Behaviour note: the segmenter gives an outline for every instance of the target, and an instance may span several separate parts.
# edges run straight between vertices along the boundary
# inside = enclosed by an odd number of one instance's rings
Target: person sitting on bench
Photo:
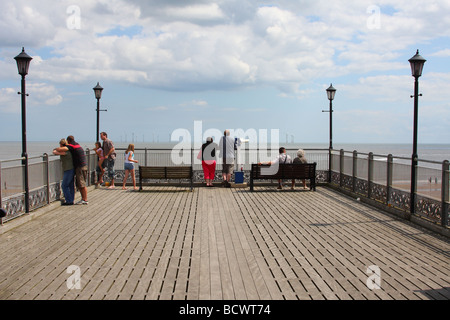
[[[307,163],[307,159],[306,159],[304,150],[300,149],[297,152],[297,157],[293,159],[293,164],[302,164]],[[292,185],[291,189],[293,190],[295,187],[295,179],[292,179]],[[305,190],[306,188],[306,179],[303,179],[303,186]]]
[[[278,164],[291,164],[292,162],[291,156],[287,155],[286,150],[284,147],[280,147],[279,150],[279,154],[277,158],[272,161],[262,163],[258,163],[258,165],[265,164],[271,165]],[[278,185],[277,189],[282,189],[282,181],[280,178],[278,181]]]

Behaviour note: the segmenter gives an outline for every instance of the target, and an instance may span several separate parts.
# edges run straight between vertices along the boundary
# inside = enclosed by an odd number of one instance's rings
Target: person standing
[[[76,185],[81,195],[81,200],[77,204],[88,205],[87,196],[87,191],[86,182],[88,170],[85,152],[81,146],[77,143],[72,135],[67,137],[67,145],[62,147],[56,148],[53,150],[59,153],[64,152],[70,151],[73,160],[73,164],[75,172],[75,177]]]
[[[106,132],[101,132],[100,135],[102,141],[103,139],[103,145],[102,147],[104,154],[106,164],[107,174],[111,181],[110,184],[109,189],[113,189],[115,188],[114,183],[115,174],[114,167],[116,156],[115,150],[113,142],[109,139]]]
[[[134,159],[134,144],[130,144],[125,152],[124,166],[125,172],[125,176],[123,181],[123,185],[122,189],[126,191],[126,182],[128,178],[129,173],[130,174],[132,179],[134,190],[137,190],[136,186],[136,182],[135,173],[134,163],[138,163],[138,161]]]
[[[74,203],[75,190],[74,187],[74,176],[75,174],[72,155],[70,151],[63,152],[59,152],[53,149],[53,154],[60,155],[60,157],[63,173],[63,179],[61,185],[62,190],[64,195],[65,201],[62,205],[68,206],[69,205],[73,205]],[[61,148],[66,147],[67,143],[66,139],[61,139],[59,143]]]
[[[230,131],[225,129],[224,134],[219,143],[219,149],[221,153],[221,156],[223,160],[223,167],[222,172],[223,180],[222,184],[226,187],[231,187],[230,182],[234,167],[234,160],[235,156],[234,147],[235,143],[234,139],[230,135]]]
[[[213,143],[213,137],[207,137],[206,142],[202,145],[201,154],[202,166],[207,187],[213,187],[212,183],[215,177],[216,161],[216,152],[217,144]]]
[[[99,173],[98,176],[98,184],[102,184],[103,182],[103,178],[102,180],[105,171],[103,163],[105,159],[104,155],[103,150],[101,147],[100,141],[95,143],[95,147],[94,149],[97,155],[98,159],[98,163],[96,171]]]

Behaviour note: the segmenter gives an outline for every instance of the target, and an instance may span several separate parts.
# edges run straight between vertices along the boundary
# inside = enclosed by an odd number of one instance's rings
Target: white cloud
[[[382,102],[393,102],[408,101],[413,89],[412,76],[405,76],[382,75],[380,76],[376,76],[360,78],[358,83],[354,84],[344,84],[339,86],[339,89],[343,91],[349,97],[352,99],[365,100],[374,100]]]
[[[440,18],[442,13],[448,6],[445,1],[436,1],[431,7],[419,1],[380,1],[381,20],[380,29],[374,30],[367,29],[367,21],[370,17],[366,10],[374,3],[368,0],[355,3],[350,6],[344,1],[327,2],[321,1],[277,2],[277,6],[257,6],[251,1],[233,1],[234,8],[226,1],[130,1],[120,0],[101,2],[80,1],[81,29],[72,31],[66,27],[68,1],[56,6],[44,5],[47,0],[43,0],[39,5],[27,6],[22,2],[6,2],[1,5],[11,21],[4,29],[4,37],[20,38],[11,26],[22,24],[27,20],[34,39],[55,49],[57,56],[40,62],[35,61],[37,76],[46,81],[52,81],[57,73],[59,82],[80,82],[100,77],[152,87],[173,90],[192,90],[216,88],[222,89],[259,84],[268,84],[288,93],[294,92],[300,85],[324,76],[333,77],[356,73],[363,74],[374,71],[386,71],[404,68],[404,64],[396,61],[401,54],[401,50],[414,43],[435,37],[437,29],[433,20],[438,20],[439,30],[450,30],[450,22]],[[134,25],[142,26],[142,33],[134,36],[98,36],[119,27],[125,28]],[[395,8],[394,13],[384,12],[385,5]],[[33,31],[44,29],[44,33],[38,36]],[[214,22],[205,26],[205,21]],[[447,31],[439,31],[443,36]]]
[[[27,98],[27,108],[36,108],[42,106],[56,106],[62,103],[63,99],[62,95],[58,91],[53,85],[49,85],[45,83],[27,83],[27,94],[30,94]],[[21,101],[16,89],[10,88],[2,88],[0,91],[0,111],[7,113],[21,113]]]
[[[441,57],[450,57],[450,49],[445,49],[438,51],[434,53],[430,54],[430,56]]]
[[[184,7],[169,7],[165,10],[165,14],[173,19],[181,20],[196,21],[208,21],[221,20],[225,17],[218,4],[214,3],[208,4],[200,4],[188,5]]]
[[[17,0],[19,1],[4,1],[0,2],[0,43],[4,46],[17,46],[17,42],[26,43],[30,46],[42,46],[46,44],[46,40],[52,38],[55,33],[54,27],[52,21],[53,17],[49,14],[52,10],[48,8],[43,8],[29,3],[29,1]]]
[[[166,106],[157,106],[155,107],[148,107],[147,110],[152,111],[165,111],[170,109]]]

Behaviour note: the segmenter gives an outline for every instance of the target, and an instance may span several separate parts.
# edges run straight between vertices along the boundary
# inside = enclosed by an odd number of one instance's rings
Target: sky
[[[78,141],[94,141],[96,136],[96,101],[93,88],[98,83],[104,88],[100,106],[100,127],[114,142],[158,142],[181,139],[174,134],[181,129],[191,133],[191,139],[204,140],[206,134],[227,129],[258,133],[255,139],[263,140],[264,132],[276,133],[281,142],[328,144],[329,137],[329,105],[325,90],[332,84],[337,91],[333,104],[333,143],[413,143],[413,102],[414,82],[408,60],[418,51],[427,60],[420,83],[418,142],[448,144],[450,140],[450,2],[446,0],[364,0],[360,1],[252,0],[167,0],[49,1],[2,0],[0,7],[0,141],[20,141],[22,136],[20,95],[20,78],[14,58],[23,48],[33,58],[27,77],[27,141],[56,141],[72,133]]]

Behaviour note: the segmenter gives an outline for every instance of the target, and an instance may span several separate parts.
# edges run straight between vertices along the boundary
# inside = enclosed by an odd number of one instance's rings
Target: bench
[[[253,191],[254,184],[254,180],[265,180],[282,179],[280,180],[289,179],[289,180],[296,179],[310,179],[310,190],[316,190],[316,163],[307,163],[305,164],[278,164],[278,169],[275,173],[276,165],[272,166],[265,164],[260,165],[256,164],[251,164],[250,183],[250,190]]]
[[[146,179],[186,179],[190,180],[190,190],[193,191],[193,170],[192,166],[182,166],[168,167],[146,166],[139,166],[139,191],[143,190],[143,180]]]

